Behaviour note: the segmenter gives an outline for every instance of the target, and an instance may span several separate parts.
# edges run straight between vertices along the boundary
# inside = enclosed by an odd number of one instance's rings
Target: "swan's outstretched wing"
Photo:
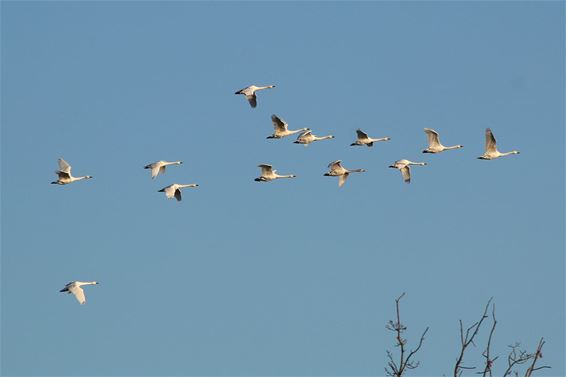
[[[170,185],[168,186],[163,188],[158,192],[164,192],[166,196],[166,198],[170,199],[174,197],[176,188],[174,185]]]
[[[490,128],[487,128],[485,134],[486,141],[485,148],[486,152],[496,152],[496,141],[494,136]]]
[[[440,146],[439,135],[435,130],[427,128],[424,128],[424,132],[427,134],[428,140],[429,148],[431,147]]]
[[[308,136],[312,134],[312,131],[311,130],[307,130],[303,132],[299,135],[298,139]]]
[[[261,164],[257,166],[261,168],[261,175],[263,176],[267,176],[273,173],[272,165],[266,164]]]
[[[273,125],[275,129],[275,131],[283,132],[287,131],[288,124],[284,121],[275,115],[273,114],[271,117]]]
[[[345,183],[349,175],[347,172],[339,176],[339,187],[342,187]]]
[[[59,171],[65,173],[69,175],[71,175],[71,167],[64,159],[60,158],[58,160]]]
[[[161,166],[158,164],[154,164],[151,168],[151,175],[152,179],[157,177],[160,173],[164,173],[165,171],[165,166]]]
[[[360,139],[368,139],[368,135],[360,129],[358,129],[356,130],[357,136],[357,138]]]
[[[257,100],[255,92],[249,95],[246,95],[246,99],[247,99],[251,107],[254,108],[257,106]]]
[[[74,285],[68,288],[68,290],[72,293],[80,304],[85,304],[86,300],[85,295],[83,289],[79,286]]]
[[[343,168],[342,167],[341,164],[341,160],[337,160],[333,162],[331,162],[328,166],[328,168],[332,171]]]
[[[410,171],[409,166],[405,166],[399,169],[401,171],[403,178],[404,182],[409,183],[410,183],[411,178],[410,177]]]
[[[175,197],[177,201],[181,201],[182,199],[181,195],[181,191],[178,187],[175,191],[174,189],[174,197]]]

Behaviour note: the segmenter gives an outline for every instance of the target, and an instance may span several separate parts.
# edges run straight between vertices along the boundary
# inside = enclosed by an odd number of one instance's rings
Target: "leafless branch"
[[[516,342],[514,345],[510,345],[511,350],[507,358],[508,366],[503,375],[503,377],[510,376],[513,372],[513,368],[518,365],[523,364],[529,360],[534,356],[523,350],[519,350],[520,344]],[[518,376],[518,371],[514,373]]]
[[[541,338],[538,344],[537,349],[534,355],[532,355],[532,362],[530,366],[527,370],[525,374],[525,377],[530,377],[534,371],[546,368],[550,368],[550,366],[544,366],[536,367],[536,363],[538,359],[542,358],[542,348],[545,343],[544,338]]]
[[[387,376],[396,377],[402,377],[406,370],[410,369],[414,369],[419,366],[419,362],[415,362],[410,359],[419,351],[424,341],[426,333],[427,333],[429,328],[427,326],[421,337],[418,346],[413,350],[411,350],[406,356],[406,348],[407,340],[402,337],[402,335],[407,328],[401,323],[400,314],[400,307],[399,303],[406,293],[404,293],[396,299],[396,320],[394,321],[390,320],[386,327],[388,329],[395,332],[396,346],[399,347],[400,353],[398,362],[395,361],[391,352],[387,350],[388,364],[385,369]]]
[[[488,317],[487,313],[493,297],[489,299],[489,300],[485,308],[481,319],[466,329],[465,335],[464,333],[462,321],[460,319],[460,332],[461,346],[460,353],[455,364],[454,371],[454,377],[459,377],[462,373],[462,369],[472,369],[475,367],[463,367],[462,364],[464,356],[466,349],[470,344],[474,344],[473,341],[475,337],[478,333],[482,323]]]
[[[482,355],[486,358],[486,363],[483,372],[479,372],[484,377],[488,376],[492,377],[492,370],[493,364],[497,357],[492,359],[490,355],[491,349],[491,343],[492,339],[497,323],[495,315],[495,302],[492,305],[492,316],[493,322],[492,326],[486,347],[486,348]]]

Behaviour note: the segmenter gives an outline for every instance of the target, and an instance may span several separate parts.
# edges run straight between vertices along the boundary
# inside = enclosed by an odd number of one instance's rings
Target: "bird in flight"
[[[76,181],[90,179],[93,177],[89,175],[77,177],[73,177],[71,173],[71,166],[63,159],[59,157],[58,162],[59,169],[54,172],[58,177],[57,181],[50,182],[53,184],[65,185]]]
[[[245,96],[249,103],[252,108],[255,108],[257,105],[257,101],[256,92],[260,90],[268,89],[273,88],[276,86],[274,85],[262,86],[258,86],[252,85],[235,92],[236,95],[245,95]]]

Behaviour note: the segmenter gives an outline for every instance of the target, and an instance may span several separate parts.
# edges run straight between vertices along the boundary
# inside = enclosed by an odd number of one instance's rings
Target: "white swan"
[[[312,135],[312,131],[308,130],[306,131],[305,131],[299,135],[294,143],[298,144],[302,144],[306,147],[310,144],[316,141],[331,139],[335,138],[334,137],[333,135],[322,136],[320,137],[313,134]]]
[[[369,147],[372,147],[374,142],[387,141],[388,141],[392,138],[388,137],[378,138],[377,139],[371,138],[364,132],[360,129],[356,129],[357,136],[357,140],[351,144],[349,145],[354,146],[361,146],[365,145]]]
[[[439,134],[435,130],[428,128],[424,128],[424,132],[426,133],[428,140],[428,148],[422,151],[425,153],[439,153],[448,150],[458,149],[464,147],[462,145],[458,145],[452,146],[447,147],[441,144],[439,138]]]
[[[389,166],[391,168],[395,168],[400,170],[402,174],[404,182],[409,183],[411,179],[410,174],[410,170],[409,166],[412,165],[426,166],[428,164],[424,162],[414,162],[404,159],[395,162],[393,165]]]
[[[86,300],[84,292],[81,286],[86,285],[93,285],[100,284],[96,281],[88,282],[77,281],[73,281],[66,284],[64,288],[59,291],[62,292],[66,292],[70,295],[72,293],[80,304],[85,304]]]
[[[274,86],[276,85],[260,86],[260,87],[253,85],[247,87],[236,92],[234,93],[237,95],[241,94],[246,96],[246,98],[252,108],[256,108],[257,104],[256,92],[260,90],[268,89],[276,87]]]
[[[197,184],[172,184],[160,190],[157,191],[160,192],[164,192],[168,200],[174,197],[178,200],[176,201],[180,201],[182,200],[181,193],[181,189],[184,188],[192,188],[200,186]]]
[[[336,161],[332,162],[328,165],[329,171],[323,175],[326,176],[339,176],[339,184],[338,182],[339,187],[342,187],[346,181],[348,177],[351,172],[366,172],[366,169],[348,169],[344,168],[341,164],[341,159]]]
[[[287,178],[294,178],[297,176],[293,174],[285,175],[281,175],[277,174],[277,170],[273,169],[272,165],[266,164],[261,164],[257,166],[262,169],[261,170],[261,176],[257,178],[254,179],[254,181],[261,182],[268,182],[276,179]]]
[[[90,179],[93,177],[89,175],[78,177],[73,177],[71,173],[71,166],[64,160],[62,158],[58,159],[59,170],[55,171],[58,176],[58,180],[50,183],[55,184],[63,185],[71,183],[77,181],[86,179]]]
[[[309,127],[296,130],[288,130],[288,124],[284,121],[275,115],[272,115],[271,117],[274,128],[274,133],[270,136],[267,137],[267,139],[279,139],[287,136],[306,131],[310,131]]]
[[[485,151],[483,155],[477,158],[479,159],[490,160],[509,155],[516,154],[520,154],[520,152],[516,150],[509,152],[502,153],[497,150],[496,141],[492,132],[490,128],[487,128],[485,132]]]
[[[151,177],[152,179],[156,178],[159,174],[164,174],[166,170],[166,166],[173,165],[178,165],[182,164],[182,161],[176,161],[170,162],[161,160],[149,164],[144,167],[144,169],[151,169]]]

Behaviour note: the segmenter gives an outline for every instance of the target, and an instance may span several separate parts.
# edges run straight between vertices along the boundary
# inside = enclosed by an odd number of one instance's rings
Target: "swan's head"
[[[326,173],[322,176],[331,176],[330,173]]]
[[[267,180],[263,177],[257,177],[259,178],[255,178],[254,181],[259,182],[264,182]]]
[[[164,192],[165,190],[165,188],[158,190],[158,192]]]
[[[432,153],[427,149],[426,149],[421,152],[423,153]]]
[[[92,179],[93,177],[89,175],[85,176],[85,179]]]
[[[396,168],[396,166],[394,165],[390,165],[389,168]]]

